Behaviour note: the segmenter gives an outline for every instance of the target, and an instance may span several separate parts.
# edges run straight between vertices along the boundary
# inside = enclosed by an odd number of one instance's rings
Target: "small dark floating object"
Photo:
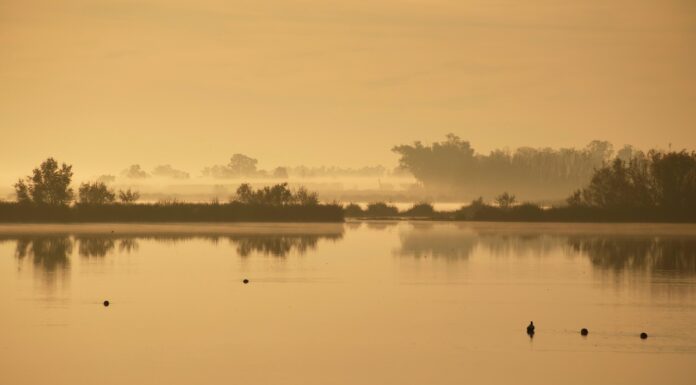
[[[535,332],[535,327],[532,321],[530,321],[530,323],[527,327],[527,334],[530,334],[528,335],[533,336]]]
[[[646,339],[648,338],[648,334],[644,332],[643,331],[640,335],[641,340],[642,339]]]
[[[249,282],[249,280],[245,278],[244,280],[243,278],[243,283],[246,284],[250,283]]]
[[[587,336],[589,332],[588,329],[584,328],[582,328],[580,332],[582,336]]]
[[[108,307],[110,304],[111,303],[107,300],[106,299],[103,303],[103,306]]]

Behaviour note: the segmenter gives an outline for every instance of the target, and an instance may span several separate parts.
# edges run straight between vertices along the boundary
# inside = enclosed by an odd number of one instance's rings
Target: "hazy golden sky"
[[[260,158],[262,167],[280,164],[394,165],[396,157],[389,150],[395,143],[438,140],[450,131],[470,140],[481,151],[508,146],[581,146],[594,138],[607,139],[618,145],[696,147],[696,2],[689,0],[390,1],[170,0],[111,1],[85,0],[0,0],[0,175],[24,174],[48,154],[74,164],[81,172],[118,171],[135,162],[147,168],[167,162],[196,174],[202,166],[225,162],[233,152],[241,152]]]

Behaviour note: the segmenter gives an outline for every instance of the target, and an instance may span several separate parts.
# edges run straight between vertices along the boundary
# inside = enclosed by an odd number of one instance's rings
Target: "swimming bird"
[[[534,326],[533,321],[530,321],[530,323],[527,327],[527,334],[532,335],[534,334],[535,330],[535,324]]]

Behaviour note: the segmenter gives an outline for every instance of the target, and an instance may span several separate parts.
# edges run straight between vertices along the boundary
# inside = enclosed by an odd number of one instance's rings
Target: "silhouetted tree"
[[[80,203],[82,204],[93,205],[109,204],[115,202],[115,193],[102,182],[95,182],[91,183],[82,183],[78,191]]]
[[[244,183],[238,187],[234,201],[246,204],[250,204],[255,203],[254,191],[250,184]]]
[[[407,210],[406,213],[407,215],[416,216],[429,217],[434,215],[435,211],[433,206],[429,203],[425,202],[414,204],[414,206]]]
[[[617,209],[658,208],[672,212],[696,209],[696,153],[688,153],[684,151],[664,153],[652,150],[647,156],[639,152],[633,153],[633,157],[627,161],[617,158],[610,164],[596,170],[587,187],[577,191],[567,199],[570,206],[584,206]]]
[[[133,179],[140,179],[149,178],[150,176],[147,172],[143,170],[139,164],[136,164],[132,165],[127,169],[122,172],[122,176],[123,175],[128,178]]]
[[[275,205],[282,205],[294,203],[293,197],[292,193],[287,186],[287,182],[269,187],[267,186],[257,191],[260,201],[266,204]]]
[[[391,150],[401,155],[399,161],[400,167],[408,170],[419,180],[428,185],[436,185],[449,184],[470,177],[472,172],[475,161],[473,149],[468,141],[464,141],[454,134],[448,134],[445,141],[431,144],[433,146],[425,146],[420,142],[416,142],[412,145],[396,146]]]
[[[696,208],[696,152],[688,153],[686,151],[663,153],[652,151],[650,155],[651,164],[650,169],[655,182],[656,204],[659,206],[670,209]]]
[[[383,202],[376,202],[368,204],[365,214],[369,216],[375,216],[386,217],[395,216],[399,214],[397,207],[393,205],[389,205]]]
[[[262,176],[267,175],[265,171],[261,170],[257,170],[257,166],[258,160],[245,155],[237,153],[233,155],[227,165],[217,165],[210,167],[206,167],[203,171],[203,175],[218,178],[227,178],[250,177]]]
[[[344,207],[344,212],[345,216],[350,217],[359,217],[365,214],[361,207],[357,204],[353,203],[350,203]]]
[[[265,187],[255,190],[248,184],[244,183],[239,186],[235,196],[232,200],[243,204],[252,204],[278,206],[294,204],[305,205],[317,205],[319,201],[316,193],[307,191],[305,187],[301,187],[294,193],[289,189],[287,183],[283,183]]]
[[[167,164],[165,165],[159,165],[152,171],[152,175],[156,176],[165,177],[176,179],[190,179],[190,174],[184,171],[173,168],[171,165]]]
[[[232,156],[228,165],[228,167],[233,174],[241,176],[246,176],[253,175],[257,170],[257,166],[258,160],[245,155],[237,153]]]
[[[288,177],[288,172],[287,168],[283,167],[276,167],[273,172],[272,176],[275,178],[280,179],[287,179]]]
[[[500,208],[503,209],[507,209],[513,206],[516,200],[516,199],[515,195],[512,195],[507,192],[505,192],[495,198],[495,201]]]
[[[627,163],[617,158],[611,164],[598,169],[592,177],[590,183],[582,192],[582,200],[586,205],[605,208],[649,207],[653,204],[653,195],[654,186],[648,171],[646,164],[634,159]]]
[[[514,188],[517,193],[551,198],[564,195],[585,184],[590,180],[595,168],[600,167],[611,159],[613,152],[611,143],[603,141],[594,141],[581,150],[565,148],[556,150],[549,148],[538,149],[527,147],[519,148],[512,152],[508,150],[493,150],[487,155],[475,153],[470,143],[450,133],[444,141],[427,145],[417,142],[411,145],[396,146],[392,150],[400,155],[399,168],[407,170],[426,188],[436,193],[441,193],[462,198],[483,194],[491,194],[503,188]],[[620,153],[625,156],[626,151]]]
[[[122,203],[127,204],[133,203],[137,201],[140,197],[140,196],[139,192],[135,191],[133,191],[129,188],[128,190],[119,190],[119,198]]]
[[[64,163],[59,167],[58,162],[52,158],[47,158],[39,167],[34,169],[32,175],[25,178],[25,180],[20,180],[14,185],[17,199],[21,203],[29,203],[53,205],[67,205],[73,200],[73,190],[69,187],[73,176],[72,167]]]
[[[310,192],[303,186],[296,191],[294,195],[294,199],[295,203],[302,205],[315,205],[319,204],[318,194],[315,192]]]

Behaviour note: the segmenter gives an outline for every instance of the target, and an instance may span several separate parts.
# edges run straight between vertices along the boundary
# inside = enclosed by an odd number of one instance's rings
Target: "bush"
[[[424,202],[414,204],[411,208],[406,211],[405,214],[410,216],[427,217],[432,217],[435,213],[434,207],[430,203]]]
[[[346,217],[359,217],[364,215],[364,211],[363,210],[359,205],[354,203],[351,203],[346,206],[345,206],[343,210]]]
[[[82,183],[78,191],[80,204],[88,204],[92,205],[109,204],[115,202],[115,193],[107,187],[105,183],[101,182],[95,182],[91,183]]]
[[[294,192],[289,189],[287,183],[283,183],[265,187],[255,190],[251,185],[244,183],[239,186],[232,201],[244,204],[267,205],[274,206],[295,205],[310,206],[319,204],[318,195],[314,192],[310,192],[303,186]]]
[[[366,216],[380,217],[384,217],[397,216],[399,213],[397,206],[389,205],[383,202],[372,203],[368,204],[367,210],[365,212]]]
[[[122,203],[127,204],[135,203],[140,197],[140,196],[139,192],[135,191],[131,191],[130,187],[129,189],[125,191],[123,190],[119,190],[119,198]]]

